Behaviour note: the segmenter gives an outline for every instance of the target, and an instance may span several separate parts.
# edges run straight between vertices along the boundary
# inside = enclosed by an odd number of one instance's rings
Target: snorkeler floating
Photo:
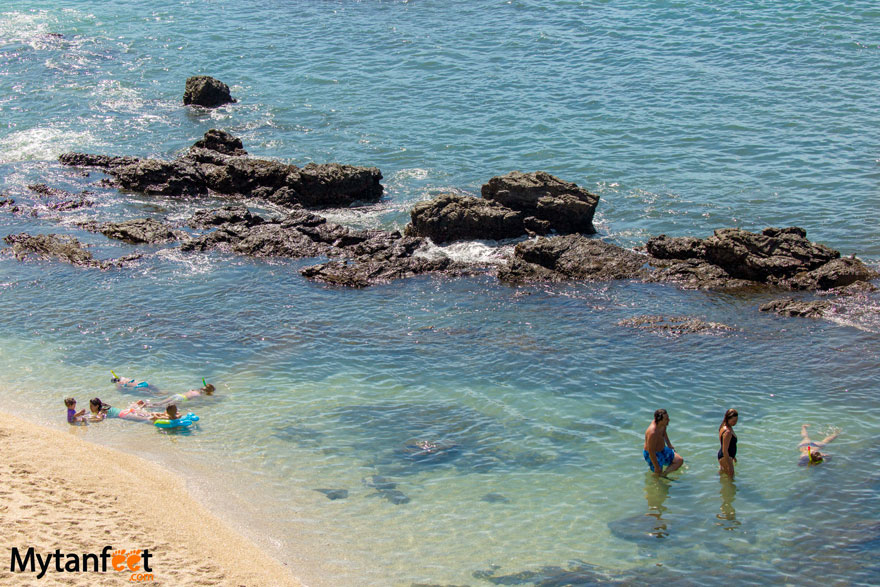
[[[801,430],[802,442],[797,446],[801,454],[798,465],[809,465],[818,464],[831,457],[826,453],[824,453],[817,449],[824,449],[827,444],[831,442],[840,434],[837,430],[819,442],[812,441],[809,437],[807,431],[808,424],[803,424]]]
[[[208,396],[212,396],[216,388],[213,384],[207,383],[203,377],[203,387],[196,389],[191,389],[184,393],[180,394],[176,394],[160,400],[139,400],[135,405],[144,408],[164,408],[172,404],[183,403],[199,397]]]
[[[127,390],[146,391],[153,393],[158,393],[161,391],[154,386],[150,385],[147,381],[140,381],[133,379],[119,376],[112,370],[110,370],[112,376],[110,381],[116,385],[117,390],[123,391]]]

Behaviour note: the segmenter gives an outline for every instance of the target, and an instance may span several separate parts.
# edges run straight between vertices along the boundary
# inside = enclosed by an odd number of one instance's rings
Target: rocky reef
[[[527,235],[544,235],[554,232],[561,234],[577,233],[590,234],[596,233],[592,221],[599,198],[573,183],[563,181],[545,172],[524,173],[515,171],[505,175],[492,178],[481,189],[481,198],[457,194],[443,194],[432,200],[417,204],[411,212],[411,222],[405,229],[406,234],[431,238],[436,243],[478,239],[502,240]]]
[[[120,188],[150,194],[177,196],[215,195],[259,198],[280,205],[300,204],[310,208],[319,208],[348,206],[355,202],[376,202],[382,197],[381,173],[378,169],[333,163],[321,164],[309,163],[303,168],[274,161],[249,157],[242,147],[241,140],[220,130],[210,130],[182,156],[171,161],[74,153],[63,153],[58,160],[64,165],[99,168],[111,176]]]

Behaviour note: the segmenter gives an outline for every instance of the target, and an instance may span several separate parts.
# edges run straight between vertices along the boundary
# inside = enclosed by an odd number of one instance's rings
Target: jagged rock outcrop
[[[508,265],[498,270],[498,279],[510,282],[537,281],[558,281],[576,279],[593,281],[636,278],[644,275],[645,256],[603,241],[575,234],[550,238],[542,237],[517,244],[514,253],[514,257]]]
[[[546,222],[549,230],[553,230],[560,234],[571,233],[595,234],[592,222],[599,197],[573,183],[563,181],[545,172],[523,173],[516,170],[506,175],[492,178],[480,189],[483,199],[497,202],[510,209],[522,212],[527,229],[531,218]]]
[[[595,232],[592,221],[599,198],[573,183],[565,182],[545,172],[522,173],[515,171],[506,175],[493,178],[481,188],[482,198],[453,194],[442,194],[433,200],[417,204],[411,212],[411,222],[406,228],[406,235],[429,237],[437,244],[461,240],[490,239],[495,240],[519,237],[527,234],[544,235],[554,231],[561,234],[574,233],[591,234]]]
[[[208,108],[213,108],[221,106],[228,103],[235,103],[236,101],[231,95],[228,85],[215,78],[208,76],[201,75],[191,77],[186,80],[183,101],[184,105],[196,105]]]
[[[645,246],[653,270],[648,280],[675,282],[685,287],[704,288],[732,288],[753,287],[759,284],[776,286],[791,289],[822,289],[845,286],[857,281],[872,279],[878,275],[855,258],[841,259],[839,252],[808,240],[802,228],[766,228],[760,233],[753,233],[740,229],[718,229],[710,238],[676,237],[658,236],[649,240]]]
[[[525,234],[522,213],[510,209],[498,203],[463,195],[450,193],[441,195],[434,199],[416,204],[411,212],[411,223],[404,229],[407,235],[428,237],[439,244],[461,240],[477,240],[484,239],[499,240],[518,237]]]
[[[138,192],[176,196],[191,196],[208,194],[257,197],[282,205],[299,204],[311,208],[348,206],[357,201],[377,201],[382,197],[381,173],[378,169],[333,163],[325,164],[310,163],[303,168],[274,161],[251,158],[242,154],[233,136],[217,131],[210,131],[184,155],[172,161],[69,153],[60,156],[62,164],[99,167],[114,178],[119,187]]]
[[[141,257],[141,254],[134,254],[111,260],[96,260],[89,251],[84,249],[82,244],[74,237],[61,235],[50,234],[30,235],[25,233],[7,235],[3,240],[7,244],[11,246],[11,251],[19,261],[33,255],[41,259],[57,259],[81,267],[105,269],[122,266]]]
[[[179,240],[187,235],[181,231],[176,230],[156,220],[147,218],[141,218],[118,222],[94,222],[80,223],[80,227],[91,232],[98,232],[109,238],[120,240],[134,244],[148,243],[153,244],[159,244]]]

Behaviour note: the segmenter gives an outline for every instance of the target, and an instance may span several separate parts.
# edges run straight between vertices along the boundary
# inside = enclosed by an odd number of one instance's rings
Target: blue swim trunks
[[[674,450],[667,446],[661,452],[654,453],[661,468],[669,466],[673,461],[675,454]],[[654,467],[651,461],[650,456],[648,451],[644,449],[643,454],[645,460],[648,464],[652,472],[654,472]]]

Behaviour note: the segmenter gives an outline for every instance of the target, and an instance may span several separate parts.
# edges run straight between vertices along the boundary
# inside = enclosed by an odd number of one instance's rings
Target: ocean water
[[[312,161],[378,166],[386,193],[378,205],[326,211],[329,219],[355,227],[403,228],[413,204],[449,190],[477,194],[483,182],[510,171],[547,171],[599,193],[598,237],[632,248],[656,234],[704,236],[721,227],[802,226],[811,238],[880,268],[880,93],[880,9],[871,2],[745,3],[527,1],[446,3],[424,1],[190,2],[5,2],[0,9],[0,193],[25,203],[40,201],[26,186],[38,182],[88,196],[96,205],[73,212],[21,216],[0,208],[0,234],[53,232],[78,236],[100,259],[144,252],[136,267],[102,272],[0,255],[0,407],[53,426],[64,426],[62,396],[94,397],[120,407],[138,396],[115,391],[109,372],[146,379],[171,394],[199,385],[203,377],[217,385],[217,396],[192,406],[202,422],[188,433],[164,434],[149,426],[114,420],[70,433],[151,458],[184,475],[193,491],[312,585],[584,585],[607,581],[689,584],[876,584],[880,571],[880,476],[877,472],[880,300],[875,294],[847,299],[825,320],[781,318],[757,311],[773,294],[723,294],[628,282],[506,286],[486,274],[459,280],[430,275],[356,291],[306,282],[297,269],[314,261],[256,260],[219,253],[187,254],[173,247],[131,246],[77,229],[79,220],[148,217],[177,221],[218,202],[122,194],[56,162],[67,150],[172,158],[214,127],[239,135],[252,155],[303,165]],[[649,477],[641,455],[642,434],[658,406],[671,412],[670,437],[687,465],[669,481]],[[228,82],[239,103],[208,112],[182,107],[183,82],[198,73]],[[689,316],[730,325],[731,331],[680,336],[629,328],[619,322],[641,315]],[[728,407],[739,409],[739,460],[735,482],[718,479],[717,428]],[[809,423],[814,440],[839,430],[828,464],[797,467],[800,424]],[[487,242],[447,246],[449,255],[503,262],[512,245]],[[426,439],[451,448],[431,460],[414,457],[406,447]],[[345,490],[340,500],[316,490]]]

